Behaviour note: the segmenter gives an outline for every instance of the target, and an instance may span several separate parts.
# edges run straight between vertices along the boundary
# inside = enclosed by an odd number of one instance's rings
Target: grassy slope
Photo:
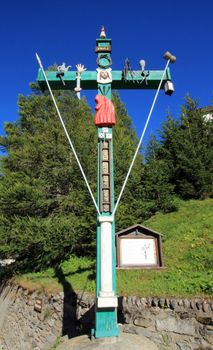
[[[204,201],[196,201],[180,202],[178,211],[167,214],[158,213],[143,224],[163,234],[162,235],[163,243],[163,254],[165,269],[160,271],[155,270],[121,270],[117,271],[117,287],[119,295],[127,295],[186,296],[208,296],[213,294],[213,217],[212,213],[213,205],[213,199],[209,199]],[[61,266],[63,270],[65,277],[75,291],[81,291],[94,292],[95,288],[94,275],[94,262],[85,258],[80,258],[72,257],[69,261],[64,262]],[[58,291],[62,289],[53,269],[49,269],[40,273],[32,273],[18,277],[15,280],[29,288],[41,288],[51,291]]]

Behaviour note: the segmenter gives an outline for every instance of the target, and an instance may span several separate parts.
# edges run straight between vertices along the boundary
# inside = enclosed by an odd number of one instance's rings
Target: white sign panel
[[[155,240],[153,239],[145,239],[139,238],[135,239],[129,238],[130,239],[126,238],[125,239],[121,239],[120,244],[121,244],[120,251],[120,264],[121,266],[128,265],[157,265],[157,260],[156,249]]]

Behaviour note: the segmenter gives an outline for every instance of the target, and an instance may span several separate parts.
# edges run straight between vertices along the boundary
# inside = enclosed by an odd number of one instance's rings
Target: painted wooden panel
[[[112,89],[156,89],[158,86],[164,71],[158,70],[154,71],[149,71],[149,74],[147,78],[147,86],[144,80],[142,83],[143,78],[141,75],[141,71],[134,71],[134,76],[128,75],[125,82],[122,77],[122,71],[112,71]],[[59,89],[64,90],[73,90],[76,86],[76,71],[71,71],[65,72],[63,78],[65,84],[64,86],[62,82],[59,77],[56,77],[58,71],[46,71],[47,78],[52,89],[55,90]],[[98,86],[97,81],[97,71],[86,71],[81,74],[81,88],[86,90],[91,89],[97,90]],[[38,83],[41,89],[43,90],[47,89],[45,79],[41,70],[39,70],[37,78]],[[170,71],[168,67],[165,75],[164,82],[171,79]],[[163,83],[160,89],[163,89]]]

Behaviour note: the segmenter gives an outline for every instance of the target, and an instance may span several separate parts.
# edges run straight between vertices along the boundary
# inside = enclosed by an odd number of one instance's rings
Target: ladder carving
[[[111,165],[110,152],[111,141],[109,140],[100,140],[100,192],[99,190],[100,196],[99,200],[100,206],[100,212],[102,212],[107,213],[112,212],[112,193],[111,182],[112,184],[111,177],[111,173],[110,169]]]

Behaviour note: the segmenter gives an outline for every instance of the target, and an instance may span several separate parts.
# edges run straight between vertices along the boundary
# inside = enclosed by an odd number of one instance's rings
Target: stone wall
[[[49,350],[58,336],[65,336],[72,337],[89,332],[94,325],[94,297],[90,295],[83,295],[77,294],[72,291],[67,291],[52,295],[35,291],[31,292],[18,286],[6,285],[2,290],[0,297],[0,350]],[[118,318],[121,328],[123,332],[136,334],[144,336],[155,342],[160,350],[208,350],[213,349],[213,300],[193,299],[178,299],[127,297],[119,297]]]
[[[213,349],[213,301],[198,299],[186,299],[152,298],[124,297],[120,299],[119,311],[123,316],[123,331],[126,332],[145,336],[153,341],[158,345],[159,349],[184,350],[199,350],[203,349],[208,350]]]

